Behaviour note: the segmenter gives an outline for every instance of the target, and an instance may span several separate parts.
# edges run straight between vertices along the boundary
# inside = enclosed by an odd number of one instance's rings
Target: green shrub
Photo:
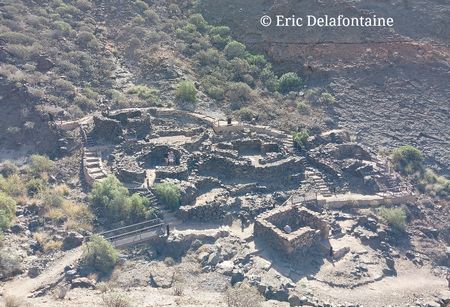
[[[168,10],[170,14],[170,15],[175,16],[181,14],[181,11],[178,5],[174,3],[173,3],[169,5]]]
[[[131,88],[127,91],[127,93],[133,95],[137,95],[139,98],[153,101],[157,101],[158,99],[158,91],[145,85],[138,85]]]
[[[246,54],[246,47],[242,43],[235,41],[230,41],[225,47],[224,51],[226,55],[229,59],[237,58],[241,58],[245,56]]]
[[[144,1],[141,0],[137,0],[135,3],[138,9],[142,12],[149,9],[149,8],[148,4]]]
[[[222,37],[226,37],[229,36],[231,31],[229,27],[225,26],[214,26],[210,28],[209,34],[213,36],[214,35],[218,35]]]
[[[243,102],[248,100],[250,99],[252,90],[251,89],[247,84],[242,82],[237,82],[239,83],[231,83],[228,85],[227,94],[229,100],[233,103]]]
[[[296,104],[297,108],[300,113],[305,114],[309,113],[310,109],[310,106],[308,102],[304,100],[298,100]]]
[[[208,95],[212,98],[216,100],[223,100],[225,92],[222,86],[212,86],[205,89]]]
[[[426,169],[423,173],[418,179],[418,189],[422,192],[427,193],[434,197],[450,198],[450,180],[442,176],[437,175],[432,169]]]
[[[63,21],[56,21],[54,24],[55,28],[63,35],[67,35],[70,34],[73,30],[71,26],[67,23]]]
[[[46,190],[47,186],[46,182],[43,179],[39,178],[32,178],[26,183],[26,187],[27,193],[29,196],[33,196],[44,192]]]
[[[24,195],[26,190],[24,184],[22,180],[18,174],[13,174],[5,179],[1,174],[0,177],[0,191],[2,191],[13,197],[17,197],[22,196]]]
[[[335,103],[336,100],[334,96],[331,94],[327,92],[323,93],[322,93],[320,97],[320,102],[324,104],[331,104]]]
[[[176,185],[172,183],[158,183],[160,184],[155,184],[154,189],[156,194],[163,205],[166,206],[172,210],[175,210],[179,208],[181,204],[181,192],[177,185]]]
[[[392,154],[392,159],[395,169],[406,175],[410,175],[416,172],[423,170],[423,164],[424,158],[421,152],[416,148],[412,146],[408,145],[404,145],[394,150]]]
[[[289,72],[289,73],[284,74],[280,77],[279,82],[279,88],[281,93],[287,93],[291,91],[295,91],[299,90],[302,84],[302,80],[300,78],[297,74],[293,72]]]
[[[248,108],[244,107],[239,110],[239,116],[242,121],[250,121],[254,118],[255,114]]]
[[[176,90],[176,98],[180,101],[194,103],[196,102],[196,99],[197,91],[193,82],[191,81],[181,81],[178,85],[177,89]]]
[[[158,24],[160,21],[160,19],[158,15],[154,10],[150,9],[143,11],[143,15],[145,19],[145,21],[149,24]]]
[[[96,182],[88,198],[97,216],[106,219],[107,222],[112,223],[120,222],[135,223],[143,220],[153,212],[149,208],[149,200],[137,194],[129,195],[129,191],[116,177],[111,175],[101,182]]]
[[[212,48],[208,48],[210,49],[200,51],[197,55],[196,57],[201,65],[204,66],[210,65],[217,64],[221,56],[220,52],[216,49]]]
[[[309,131],[305,129],[299,132],[294,132],[293,135],[293,141],[295,144],[295,145],[300,147],[301,148],[305,147],[307,144],[307,140],[310,136]]]
[[[202,15],[197,13],[198,14],[194,14],[189,17],[189,22],[197,27],[197,30],[201,32],[205,32],[208,28],[208,24]]]
[[[86,243],[83,250],[82,263],[88,267],[93,269],[96,271],[106,274],[112,271],[118,260],[118,253],[112,245],[107,240],[102,237],[98,235],[93,235],[88,243]]]
[[[405,229],[406,221],[406,213],[404,209],[399,207],[397,208],[390,208],[382,207],[377,210],[378,215],[382,217],[390,226],[398,230],[403,230]]]
[[[16,208],[16,201],[11,197],[5,193],[4,192],[0,192],[0,231],[8,227],[13,220],[15,216]]]

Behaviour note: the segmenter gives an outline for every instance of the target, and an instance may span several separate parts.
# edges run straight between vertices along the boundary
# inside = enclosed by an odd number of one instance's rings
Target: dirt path
[[[432,301],[440,293],[446,290],[446,283],[444,278],[440,278],[432,274],[429,267],[417,268],[413,264],[403,260],[398,267],[398,276],[394,277],[385,277],[380,281],[376,282],[352,289],[330,287],[318,282],[311,282],[310,286],[316,296],[324,300],[343,303],[348,302],[361,304],[365,306],[384,306],[388,305],[397,306],[405,306],[409,304],[413,304],[418,300],[423,302]]]
[[[41,287],[56,281],[64,272],[65,267],[72,264],[80,258],[82,254],[82,248],[80,247],[67,252],[66,252],[63,257],[56,260],[52,263],[47,264],[47,268],[36,278],[31,278],[27,276],[20,276],[10,282],[6,283],[3,290],[4,296],[12,296],[24,299],[30,296],[32,292]]]

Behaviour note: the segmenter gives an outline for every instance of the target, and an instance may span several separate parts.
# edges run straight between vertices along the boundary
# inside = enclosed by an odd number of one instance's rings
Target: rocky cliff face
[[[450,5],[443,1],[406,0],[402,1],[288,1],[248,1],[230,0],[217,2],[207,0],[202,2],[202,12],[210,21],[228,24],[240,39],[256,50],[265,52],[274,60],[276,69],[283,71],[295,69],[304,76],[309,86],[326,86],[336,96],[337,101],[330,114],[338,125],[349,128],[365,143],[390,148],[405,144],[417,146],[427,155],[430,165],[450,176],[450,163],[447,158],[450,154],[450,136],[447,124],[450,119],[449,91],[450,77],[450,42],[449,23]],[[266,14],[273,17],[278,14],[303,16],[308,14],[336,16],[340,14],[347,16],[382,16],[395,18],[394,28],[323,28],[315,27],[279,28],[271,26],[264,29],[259,23],[260,17]]]
[[[52,128],[50,121],[49,114],[55,111],[49,109],[47,113],[42,110],[37,110],[34,104],[36,100],[29,92],[26,85],[7,81],[6,79],[0,78],[0,109],[2,110],[0,124],[0,148],[4,150],[19,150],[24,149],[41,152],[51,155],[57,154],[58,142],[60,132]]]

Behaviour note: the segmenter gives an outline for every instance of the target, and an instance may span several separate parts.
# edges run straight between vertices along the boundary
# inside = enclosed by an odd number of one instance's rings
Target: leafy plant
[[[289,72],[289,73],[284,74],[280,77],[279,82],[279,88],[281,93],[287,93],[291,91],[294,91],[299,90],[302,84],[302,80],[300,78],[297,74],[293,72]]]
[[[226,55],[229,59],[237,58],[241,58],[245,56],[246,52],[246,46],[241,43],[237,41],[230,41],[225,47],[224,51]]]
[[[40,175],[45,172],[49,172],[53,166],[53,161],[51,161],[48,157],[41,155],[32,155],[30,159],[29,168],[30,166],[30,170],[35,176]]]
[[[162,204],[166,206],[172,210],[174,210],[178,209],[181,204],[181,192],[177,185],[176,185],[172,183],[158,183],[160,184],[155,184],[154,189],[158,197],[162,203]]]
[[[309,131],[304,129],[304,130],[298,132],[294,132],[293,135],[293,142],[298,146],[301,148],[306,146],[307,144],[307,140],[310,136]]]
[[[11,197],[5,193],[1,192],[0,193],[0,231],[8,227],[14,218],[15,217],[16,205],[16,201]]]
[[[404,230],[406,225],[406,213],[404,209],[399,207],[396,208],[392,208],[382,207],[377,210],[378,215],[382,217],[390,226],[398,230]]]
[[[410,175],[418,171],[423,171],[423,164],[424,158],[421,152],[416,148],[410,145],[404,145],[394,150],[392,154],[392,160],[394,164],[394,168],[404,174]]]
[[[176,98],[180,101],[195,103],[196,99],[197,91],[193,82],[191,81],[181,81],[178,85],[177,89],[176,90]]]
[[[97,216],[103,218],[110,223],[124,221],[127,223],[133,223],[141,221],[151,214],[152,214],[152,210],[149,207],[149,200],[137,194],[130,195],[128,190],[116,177],[111,175],[101,182],[96,182],[91,192],[88,197],[90,202],[92,205]]]
[[[112,245],[107,240],[102,237],[98,235],[93,235],[90,240],[90,241],[86,243],[83,250],[82,263],[87,266],[99,272],[107,274],[112,271],[118,260],[118,253]]]

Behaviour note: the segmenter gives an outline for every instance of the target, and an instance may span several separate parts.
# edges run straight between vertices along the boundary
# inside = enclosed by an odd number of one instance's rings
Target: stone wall
[[[322,240],[327,240],[329,232],[329,225],[324,221],[314,212],[294,205],[283,206],[262,214],[257,219],[254,228],[254,235],[264,241],[275,250],[286,256],[291,256],[298,253],[304,254],[311,248],[318,246]],[[290,225],[293,231],[290,233],[283,232],[284,225]]]
[[[291,182],[291,174],[304,174],[304,168],[301,158],[293,157],[272,163],[263,165],[259,167],[254,166],[248,161],[240,161],[235,159],[214,155],[212,155],[200,163],[198,166],[199,174],[205,176],[216,176],[222,179],[234,178],[238,178],[243,181],[252,182],[259,182],[269,186],[276,186],[294,184],[294,183],[298,185],[301,182]]]

